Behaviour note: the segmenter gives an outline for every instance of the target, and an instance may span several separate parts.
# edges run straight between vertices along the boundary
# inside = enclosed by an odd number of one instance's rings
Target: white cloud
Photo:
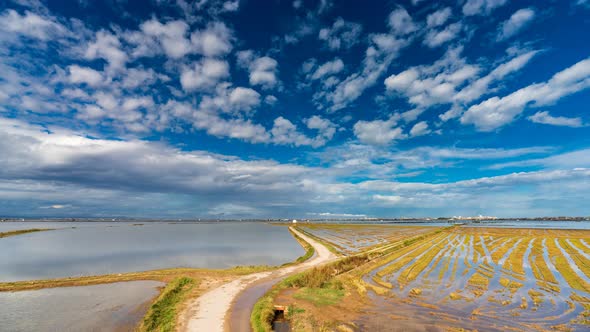
[[[117,36],[102,30],[97,32],[95,41],[89,44],[85,53],[85,58],[90,60],[94,59],[101,58],[107,61],[111,69],[116,70],[120,69],[125,66],[127,59],[127,54],[121,50],[121,44]]]
[[[69,82],[77,84],[86,84],[92,87],[96,87],[104,83],[104,79],[101,73],[91,68],[85,67],[81,67],[77,65],[72,65],[68,67],[69,75]]]
[[[359,139],[360,142],[368,144],[385,145],[392,143],[393,141],[406,138],[406,136],[399,127],[396,127],[397,123],[397,117],[392,117],[388,120],[360,121],[356,122],[353,128],[355,136]]]
[[[187,23],[181,20],[170,21],[164,24],[160,23],[157,19],[153,18],[145,22],[140,25],[141,31],[147,35],[156,39],[159,43],[167,56],[173,59],[178,59],[184,56],[191,51],[191,44],[187,37],[187,32],[189,27]]]
[[[493,10],[506,4],[508,0],[467,0],[462,9],[464,14],[468,16],[489,14]]]
[[[506,21],[501,24],[498,34],[497,39],[502,40],[508,39],[516,34],[529,24],[535,17],[535,11],[530,8],[525,8],[517,11]]]
[[[232,106],[239,110],[243,110],[248,111],[260,104],[260,94],[253,89],[241,87],[237,87],[231,91],[229,97],[229,101]]]
[[[318,135],[315,140],[316,142],[311,146],[322,146],[328,141],[332,139],[337,130],[337,126],[335,124],[328,120],[316,115],[314,115],[304,121],[309,129],[318,130]]]
[[[585,89],[590,88],[590,59],[585,59],[568,68],[557,73],[548,81],[541,83],[536,83],[520,89],[504,97],[492,97],[478,104],[472,106],[465,112],[461,118],[461,123],[466,124],[473,124],[481,131],[491,131],[501,127],[513,121],[527,107],[537,107],[549,105],[564,97]]]
[[[260,104],[260,94],[254,90],[249,88],[241,87],[232,88],[230,83],[225,83],[217,85],[214,96],[207,95],[203,97],[201,102],[199,105],[199,109],[210,113],[219,113],[238,114],[242,111],[245,112],[249,112]]]
[[[583,149],[579,150],[558,154],[547,157],[541,158],[527,159],[501,163],[495,164],[486,169],[501,169],[509,167],[520,167],[541,166],[548,169],[575,169],[586,168],[590,163],[590,149]]]
[[[442,45],[443,44],[453,40],[457,38],[463,27],[461,23],[455,23],[447,25],[443,30],[430,30],[426,35],[424,40],[424,44],[431,48],[434,48]]]
[[[365,57],[358,72],[351,74],[343,80],[333,85],[328,85],[334,89],[326,91],[319,91],[314,94],[314,100],[320,108],[327,108],[331,111],[336,111],[346,107],[360,97],[366,89],[376,84],[377,81],[388,68],[391,63],[398,55],[400,50],[408,44],[407,40],[403,39],[398,39],[392,35],[388,34],[375,34],[370,36],[370,44],[365,53]],[[327,106],[323,104],[323,101],[328,102]]]
[[[464,85],[476,75],[480,71],[479,67],[473,65],[467,64],[461,56],[462,48],[454,48],[448,50],[443,57],[430,66],[422,66],[412,67],[400,73],[392,75],[385,79],[384,83],[387,91],[400,93],[407,97],[409,102],[414,105],[424,108],[429,107],[436,104],[452,102],[457,92],[457,88]]]
[[[377,194],[372,196],[374,200],[382,201],[387,203],[390,205],[396,205],[402,202],[404,199],[403,197],[396,195],[383,195]]]
[[[480,78],[457,93],[455,98],[457,101],[465,103],[470,102],[479,98],[483,95],[489,92],[489,88],[491,83],[501,80],[510,74],[518,71],[524,67],[534,56],[538,54],[538,51],[529,51],[513,58],[506,62],[499,65],[487,75]]]
[[[279,83],[277,78],[278,68],[278,62],[274,59],[267,56],[257,57],[251,49],[246,51],[241,51],[237,53],[238,63],[240,66],[249,70],[249,80],[251,85],[258,85],[264,88],[273,88]]]
[[[128,68],[126,71],[121,83],[123,88],[130,89],[134,89],[140,87],[144,88],[149,87],[155,83],[158,79],[165,81],[170,80],[167,76],[157,74],[152,68],[144,69],[140,67],[136,68]]]
[[[312,80],[317,80],[325,78],[325,77],[340,73],[344,68],[344,64],[341,59],[335,58],[334,60],[326,62],[318,67],[314,72],[310,74],[309,78]]]
[[[240,0],[235,0],[233,1],[225,1],[223,4],[223,10],[229,12],[234,12],[238,10],[239,8]]]
[[[272,106],[274,105],[278,102],[278,98],[273,95],[267,95],[266,97],[265,95],[264,102],[267,104]]]
[[[401,36],[414,32],[418,30],[418,26],[414,22],[412,18],[404,8],[398,7],[391,12],[388,18],[388,24],[394,34]]]
[[[310,145],[310,141],[309,138],[297,131],[297,127],[290,121],[282,117],[279,117],[274,120],[274,123],[271,132],[272,136],[275,143],[288,145],[292,144],[296,146],[306,145]]]
[[[317,130],[318,132],[317,137],[309,137],[298,131],[297,126],[287,119],[280,117],[276,118],[270,132],[272,135],[272,141],[276,144],[292,145],[297,146],[308,145],[314,147],[319,147],[325,145],[327,141],[331,140],[336,131],[336,126],[331,122],[318,116],[311,116],[313,117],[303,120],[309,129]]]
[[[222,22],[216,22],[208,25],[207,28],[201,31],[196,31],[191,34],[191,41],[193,44],[197,53],[207,56],[222,56],[228,54],[232,49],[232,43],[233,35],[231,30]]]
[[[0,30],[10,34],[16,34],[45,41],[67,34],[68,30],[52,16],[41,16],[26,10],[23,16],[13,9],[8,9],[0,15]],[[4,35],[0,38],[10,38],[10,35]]]
[[[416,136],[420,136],[429,134],[431,132],[426,121],[422,121],[417,123],[411,128],[410,132],[410,136],[414,137]]]
[[[204,58],[201,62],[196,62],[192,68],[185,68],[181,74],[180,79],[182,87],[187,92],[208,90],[214,87],[223,79],[229,77],[229,64],[225,61],[216,59]]]
[[[450,17],[452,13],[452,11],[450,7],[446,7],[442,9],[440,9],[432,13],[427,16],[427,27],[430,28],[437,27],[442,25],[445,24]]]
[[[362,32],[362,25],[355,23],[346,21],[341,18],[338,18],[331,27],[322,29],[319,31],[318,38],[323,41],[325,41],[328,47],[333,50],[347,49],[359,42],[359,38]]]
[[[48,192],[46,186],[56,182],[88,188],[89,193],[93,187],[124,192],[132,191],[139,195],[151,192],[189,194],[206,200],[220,194],[220,203],[238,202],[245,204],[258,201],[262,196],[269,196],[263,201],[277,203],[284,201],[292,203],[299,200],[283,193],[301,193],[303,181],[312,181],[312,169],[290,164],[281,164],[267,160],[247,161],[231,156],[217,155],[202,151],[182,151],[158,142],[93,139],[83,134],[55,128],[49,131],[42,127],[30,125],[17,120],[0,118],[0,152],[3,156],[3,166],[0,172],[0,178],[5,179],[9,176],[14,186],[33,177],[40,194]],[[6,187],[3,182],[0,191],[3,200],[7,199]],[[49,197],[56,202],[57,196],[50,192]],[[29,190],[28,200],[36,194]],[[66,201],[77,200],[75,196]],[[19,194],[17,189],[13,194]]]
[[[126,98],[121,107],[125,111],[132,111],[136,110],[140,108],[150,108],[154,106],[153,98],[149,97],[129,97],[131,98]]]
[[[569,127],[576,128],[584,126],[581,118],[579,117],[571,118],[559,116],[555,117],[550,115],[548,111],[542,111],[536,113],[533,115],[526,118],[532,122],[537,123],[558,126],[565,126]]]

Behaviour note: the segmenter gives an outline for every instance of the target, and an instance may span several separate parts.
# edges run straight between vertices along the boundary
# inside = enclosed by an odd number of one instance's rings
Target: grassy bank
[[[341,252],[334,247],[333,244],[305,230],[301,227],[297,227],[296,229],[300,232],[313,239],[321,244],[325,247],[331,252],[338,256],[341,256]]]
[[[292,235],[298,242],[303,248],[306,251],[305,254],[297,258],[294,262],[285,264],[295,264],[302,263],[306,261],[312,257],[314,255],[315,251],[314,247],[312,246],[289,228],[289,231]]]
[[[29,229],[19,230],[4,232],[0,232],[0,238],[19,235],[29,233],[45,231],[54,230],[52,229],[48,229],[32,228],[34,229]]]
[[[82,286],[120,282],[142,280],[154,280],[168,283],[179,277],[187,277],[196,279],[205,278],[225,278],[244,275],[274,269],[277,267],[271,266],[238,266],[230,269],[220,270],[209,269],[179,268],[153,270],[140,272],[134,272],[94,276],[72,277],[40,280],[9,282],[0,283],[0,291],[14,291],[33,290],[37,289],[74,286]]]
[[[187,297],[197,282],[193,278],[181,277],[175,279],[169,283],[167,285],[149,309],[138,329],[139,332],[155,331],[164,332],[168,332],[175,331],[177,323],[176,321],[179,311],[179,307]]]
[[[321,305],[331,303],[343,296],[342,290],[343,288],[342,284],[336,277],[366,263],[369,259],[369,255],[358,255],[356,256],[346,257],[338,261],[291,276],[278,283],[255,304],[250,320],[252,329],[256,332],[268,332],[272,330],[272,321],[274,317],[274,298],[283,290],[289,288],[297,288],[303,290],[302,295],[315,293],[312,300]]]

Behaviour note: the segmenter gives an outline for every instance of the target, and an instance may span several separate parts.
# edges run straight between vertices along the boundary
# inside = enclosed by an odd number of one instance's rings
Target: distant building
[[[293,224],[296,224],[297,222],[296,218],[295,220],[294,218],[292,221]]]

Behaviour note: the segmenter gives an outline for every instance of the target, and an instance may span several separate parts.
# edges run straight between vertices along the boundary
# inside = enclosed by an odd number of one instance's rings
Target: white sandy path
[[[204,294],[189,304],[188,312],[195,312],[192,316],[188,318],[185,331],[192,332],[224,332],[225,317],[231,307],[232,303],[239,293],[255,282],[265,278],[271,277],[273,278],[283,276],[298,271],[302,271],[315,266],[335,260],[338,257],[332,253],[323,245],[293,228],[289,228],[296,234],[315,248],[315,254],[313,258],[301,264],[290,266],[273,271],[256,273],[244,276],[209,291]]]

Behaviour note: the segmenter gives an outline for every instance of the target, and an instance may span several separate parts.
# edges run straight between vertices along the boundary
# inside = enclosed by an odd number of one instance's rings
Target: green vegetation
[[[326,303],[326,298],[330,298],[336,302],[344,295],[342,283],[334,277],[349,271],[369,261],[369,255],[360,255],[355,256],[346,257],[335,262],[319,267],[288,277],[274,286],[255,304],[250,321],[253,331],[258,332],[269,332],[272,328],[271,324],[274,317],[274,298],[283,290],[289,288],[312,289],[315,291],[322,290],[324,297],[322,303]],[[341,291],[343,295],[339,297],[335,294],[340,294]]]
[[[343,289],[333,288],[313,288],[305,287],[297,291],[293,296],[298,299],[305,300],[310,302],[317,306],[332,305],[339,302],[344,295],[345,294]]]
[[[0,238],[19,235],[28,233],[46,231],[53,230],[55,229],[44,229],[34,228],[32,229],[19,230],[4,232],[0,232]]]
[[[299,263],[303,263],[309,259],[314,255],[315,251],[314,247],[312,246],[304,240],[289,228],[289,230],[292,235],[298,242],[303,248],[305,250],[306,250],[305,254],[297,258],[294,263],[288,263],[284,265],[286,265]]]
[[[167,332],[176,330],[176,320],[178,308],[189,292],[195,284],[195,280],[191,278],[184,277],[178,278],[168,284],[153,304],[152,304],[138,330],[141,331],[152,331]]]

